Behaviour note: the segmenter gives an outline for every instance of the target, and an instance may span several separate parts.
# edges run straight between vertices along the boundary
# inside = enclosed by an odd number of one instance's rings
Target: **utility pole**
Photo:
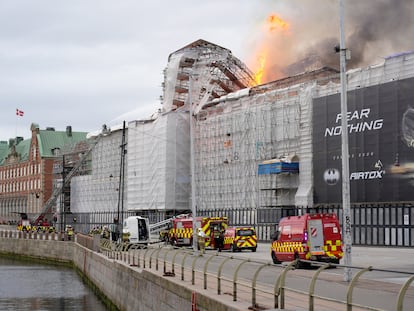
[[[126,148],[127,143],[126,142],[126,121],[123,121],[122,137],[122,141],[120,146],[121,150],[121,157],[120,166],[119,179],[118,200],[117,215],[118,223],[118,227],[120,231],[120,237],[122,237],[123,226],[124,214],[124,201],[125,171],[125,159],[127,151]]]
[[[193,84],[192,81],[192,73],[190,73],[189,78],[188,100],[189,104],[190,124],[190,146],[191,168],[191,207],[192,215],[193,223],[192,221],[193,233],[193,249],[196,253],[198,249],[197,244],[198,235],[197,233],[196,218],[197,214],[196,209],[196,202],[195,179],[195,170],[194,147],[194,143],[193,114],[192,91]]]
[[[344,255],[344,265],[348,266],[352,266],[352,222],[350,204],[350,191],[349,168],[349,152],[348,133],[347,110],[347,85],[346,68],[347,50],[345,46],[344,23],[344,4],[345,0],[339,0],[340,30],[340,69],[341,91],[341,129],[342,170],[342,193],[343,215],[343,233]],[[344,281],[350,282],[352,278],[352,269],[345,266],[344,273]]]
[[[66,220],[65,213],[65,195],[63,191],[60,194],[60,224],[61,228],[60,229],[61,233],[64,233],[65,231],[65,218]],[[62,170],[61,174],[62,178],[62,189],[63,189],[65,182],[66,175],[65,166],[65,157],[63,154],[62,159]]]
[[[69,161],[67,165],[67,159],[64,154],[62,157],[62,183],[61,202],[61,232],[66,232],[67,216],[70,212],[70,203],[71,205],[70,197],[71,187],[70,189],[70,184],[67,180],[69,174],[73,168],[73,165],[69,165]]]

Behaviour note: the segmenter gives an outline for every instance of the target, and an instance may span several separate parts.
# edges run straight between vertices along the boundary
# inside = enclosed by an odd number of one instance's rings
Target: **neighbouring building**
[[[30,219],[39,214],[52,193],[54,188],[54,167],[56,159],[62,157],[62,154],[68,150],[73,150],[77,144],[86,140],[86,132],[73,132],[71,126],[67,126],[66,131],[57,131],[53,128],[40,129],[38,124],[33,123],[30,128],[31,132],[31,136],[28,140],[20,137],[0,142],[0,216],[3,221],[10,222],[14,222],[20,219],[20,213],[26,213]]]

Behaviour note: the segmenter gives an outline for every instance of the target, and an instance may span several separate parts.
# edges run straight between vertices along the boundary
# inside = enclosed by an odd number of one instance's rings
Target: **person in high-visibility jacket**
[[[202,228],[198,228],[197,234],[198,242],[198,247],[201,253],[204,254],[205,252],[205,241],[206,235]]]
[[[67,225],[66,227],[66,231],[68,239],[69,240],[71,240],[74,234],[74,231],[72,226],[71,225]]]

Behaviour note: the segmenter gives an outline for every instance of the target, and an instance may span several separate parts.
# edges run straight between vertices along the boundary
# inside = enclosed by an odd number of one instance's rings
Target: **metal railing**
[[[41,232],[33,231],[25,232],[27,231],[9,230],[0,230],[0,238],[23,239],[43,240],[62,241],[75,241],[76,237],[76,235],[72,235],[67,233],[57,232]]]
[[[156,262],[155,271],[159,270],[160,257],[162,258],[163,276],[176,276],[176,265],[180,266],[180,277],[181,281],[191,280],[191,285],[199,284],[205,289],[215,290],[217,295],[223,295],[223,283],[227,281],[227,293],[231,293],[235,302],[243,296],[243,300],[250,296],[251,310],[258,310],[263,306],[269,307],[269,301],[273,300],[273,308],[285,309],[287,305],[293,307],[295,303],[286,299],[295,300],[287,293],[293,293],[308,299],[308,310],[323,310],[317,307],[316,301],[325,301],[337,306],[341,311],[345,305],[347,311],[353,310],[389,310],[387,307],[384,309],[379,306],[356,302],[352,295],[360,282],[363,274],[371,271],[397,273],[408,276],[407,280],[395,295],[394,310],[404,310],[404,299],[414,279],[414,274],[399,271],[376,269],[372,267],[364,267],[348,266],[336,264],[318,263],[302,260],[296,260],[285,266],[276,265],[272,263],[223,255],[216,252],[207,255],[201,256],[190,249],[166,247],[162,246],[153,248],[138,246],[131,247],[128,252],[123,251],[123,247],[117,247],[106,241],[101,243],[101,252],[110,258],[121,260],[134,267],[153,269],[152,262]],[[324,282],[319,276],[329,268],[344,268],[346,267],[358,270],[350,282],[344,285],[342,281],[336,281],[332,286],[339,284],[338,288],[344,287],[345,300],[326,295],[316,293],[316,284]],[[299,261],[308,264],[319,266],[310,279],[309,287],[305,290],[285,284],[289,272],[294,270]],[[259,279],[265,269],[272,275],[277,275],[273,283],[265,283]],[[252,275],[242,277],[240,271],[252,270]],[[228,272],[232,266],[232,274],[223,275],[224,266]],[[215,265],[210,264],[215,260]]]
[[[132,269],[137,268],[150,270],[161,273],[166,277],[174,277],[179,276],[181,281],[208,290],[212,290],[219,296],[224,294],[233,296],[233,301],[246,301],[250,303],[252,310],[259,310],[264,307],[272,307],[282,309],[296,307],[296,301],[307,301],[307,310],[343,310],[344,305],[347,311],[354,310],[411,310],[413,306],[414,289],[411,285],[414,280],[414,274],[405,272],[364,267],[346,266],[358,271],[349,283],[336,280],[326,280],[332,276],[320,277],[324,272],[331,268],[344,268],[344,265],[318,263],[300,260],[304,263],[311,264],[317,268],[310,277],[308,270],[302,271],[307,273],[306,279],[296,268],[298,262],[294,261],[284,266],[268,262],[237,257],[229,253],[220,253],[212,251],[203,255],[186,248],[175,248],[161,244],[155,245],[133,245],[117,244],[97,236],[77,234],[72,238],[60,233],[30,233],[14,231],[0,231],[0,238],[19,239],[29,239],[63,241],[71,240],[85,247],[101,253],[108,258],[117,260],[129,265]],[[373,287],[373,283],[361,278],[361,276],[374,271],[379,272],[399,274],[407,278],[401,286],[393,284],[398,290],[392,291],[388,288],[386,293]],[[354,295],[356,287],[360,291],[368,291],[374,295],[386,295],[391,298],[392,307],[374,305],[356,301]],[[317,285],[325,285],[329,286],[332,292],[340,293],[345,299],[322,293],[317,293]],[[332,304],[324,309],[318,302],[322,301]],[[298,286],[292,281],[300,279],[303,286]],[[376,297],[372,296],[370,301],[375,301]],[[404,307],[404,302],[409,304]],[[409,302],[405,298],[409,296]]]

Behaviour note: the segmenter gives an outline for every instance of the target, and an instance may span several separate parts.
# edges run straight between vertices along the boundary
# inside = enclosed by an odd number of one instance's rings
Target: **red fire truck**
[[[325,262],[338,263],[343,256],[342,245],[342,238],[339,223],[336,214],[330,213],[321,213],[319,214],[306,214],[299,216],[290,216],[282,218],[279,223],[278,229],[271,245],[271,256],[274,263],[279,263],[285,261],[292,261],[298,259],[320,261]],[[298,266],[302,265],[298,262]]]
[[[186,217],[176,218],[172,219],[171,228],[168,233],[168,239],[171,244],[175,246],[188,246],[192,245],[193,237],[193,218],[190,216],[184,216]],[[228,217],[196,217],[196,227],[202,229],[206,235],[206,246],[214,249],[218,248],[215,242],[215,238],[219,237],[221,231],[226,229],[228,226]]]

